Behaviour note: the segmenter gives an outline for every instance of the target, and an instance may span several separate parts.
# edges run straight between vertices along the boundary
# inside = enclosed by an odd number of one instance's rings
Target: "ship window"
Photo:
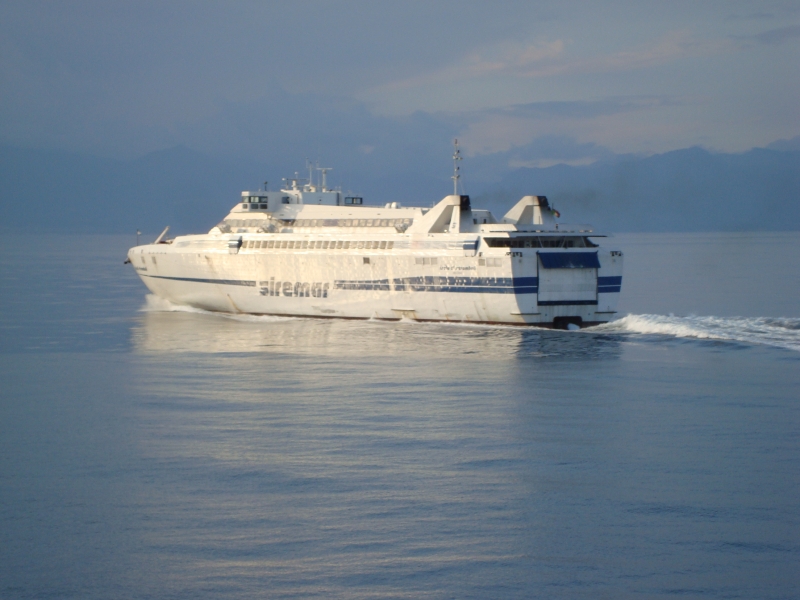
[[[309,246],[308,241],[303,241],[302,246],[303,249],[308,249]]]
[[[435,257],[417,257],[414,262],[419,265],[436,265],[439,260]]]
[[[387,245],[387,249],[392,249],[393,247],[393,241],[389,241]]]
[[[270,248],[274,248],[274,240],[269,240],[267,243],[267,247]]]
[[[479,258],[479,266],[485,266],[486,264],[486,260],[483,258]]]
[[[477,224],[478,222],[477,218],[474,218],[473,220],[473,224]]]
[[[351,242],[349,241],[344,241],[343,244],[343,249],[349,249],[351,246]]]
[[[290,197],[288,196],[283,196],[281,199],[282,204],[289,204],[290,202]]]
[[[370,258],[368,257],[363,257],[363,264],[370,264]]]
[[[386,241],[381,241],[380,244],[379,248],[381,249],[385,249],[386,247]]]
[[[359,197],[345,197],[345,204],[354,205],[359,205],[363,204],[363,198]]]

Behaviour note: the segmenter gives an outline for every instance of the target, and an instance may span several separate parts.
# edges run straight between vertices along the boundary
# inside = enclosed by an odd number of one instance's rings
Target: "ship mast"
[[[453,156],[454,170],[453,176],[451,178],[453,179],[454,189],[453,195],[458,195],[458,183],[460,179],[460,168],[457,163],[462,160],[458,143],[458,139],[454,139],[454,152]]]

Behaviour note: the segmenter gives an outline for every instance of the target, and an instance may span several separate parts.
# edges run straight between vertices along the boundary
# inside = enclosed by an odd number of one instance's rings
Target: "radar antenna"
[[[458,185],[460,178],[460,168],[458,162],[462,160],[458,143],[458,139],[454,139],[454,151],[453,158],[454,168],[454,172],[452,177],[454,186],[454,195],[458,195]]]

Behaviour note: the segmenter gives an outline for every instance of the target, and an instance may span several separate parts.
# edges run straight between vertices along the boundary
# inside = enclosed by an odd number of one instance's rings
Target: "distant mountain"
[[[236,201],[236,189],[259,186],[258,165],[231,163],[181,147],[152,153],[133,161],[116,161],[63,152],[0,147],[0,231],[101,232],[159,231],[169,223],[177,233],[207,230],[221,219],[228,207]]]
[[[562,221],[590,223],[601,229],[615,231],[715,231],[800,230],[800,151],[786,151],[755,149],[739,154],[711,153],[700,148],[690,148],[644,158],[622,157],[585,166],[558,165],[543,169],[517,169],[505,175],[497,188],[504,192],[487,190],[483,195],[488,203],[503,206],[527,193],[547,195],[562,214]]]
[[[547,168],[506,169],[496,155],[465,159],[463,167],[475,205],[488,205],[501,216],[522,194],[546,194],[561,212],[563,221],[593,223],[596,227],[612,231],[783,230],[800,230],[800,152],[789,142],[778,149],[756,149],[740,154],[724,154],[693,148],[647,157],[616,156],[587,166],[558,165]],[[158,232],[166,225],[172,225],[172,233],[203,232],[218,222],[235,202],[241,190],[258,188],[263,183],[267,167],[259,162],[226,160],[181,147],[155,152],[131,161],[118,161],[56,151],[31,150],[0,146],[0,231],[101,232]],[[407,205],[430,205],[450,192],[449,173],[431,169],[426,172],[408,172],[388,166],[379,170],[372,164],[360,171],[350,167],[350,175],[369,204],[397,200]],[[493,173],[492,182],[469,178],[470,173]]]

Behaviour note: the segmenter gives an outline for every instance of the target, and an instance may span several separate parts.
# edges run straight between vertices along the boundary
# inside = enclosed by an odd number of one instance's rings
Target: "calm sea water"
[[[763,598],[798,598],[800,585],[800,233],[765,234],[620,235],[612,242],[627,254],[620,321],[579,333],[449,325],[229,317],[185,310],[151,299],[131,269],[122,265],[130,236],[4,237],[0,257],[0,597],[5,598]]]

